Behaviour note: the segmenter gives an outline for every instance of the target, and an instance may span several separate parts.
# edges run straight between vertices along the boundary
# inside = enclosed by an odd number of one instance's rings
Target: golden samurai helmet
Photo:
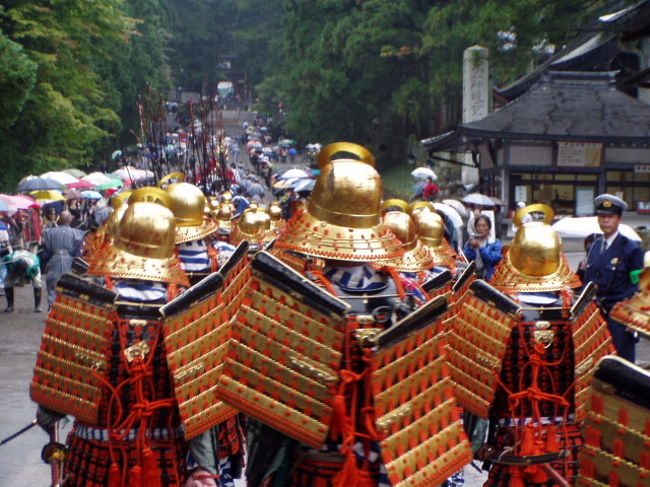
[[[383,185],[380,175],[375,169],[375,157],[365,148],[357,144],[338,142],[324,147],[318,155],[318,164],[321,170],[306,208],[289,221],[274,243],[277,248],[298,252],[307,255],[326,259],[359,262],[369,262],[390,260],[403,254],[401,242],[386,228],[381,219],[380,208],[383,192]],[[358,157],[334,158],[338,153],[346,153]]]
[[[189,282],[176,257],[174,240],[176,231],[174,215],[169,209],[159,204],[150,202],[137,202],[129,205],[119,222],[112,245],[106,247],[97,258],[93,267],[89,272],[113,277],[150,280],[172,283],[188,286]]]
[[[443,219],[429,202],[417,202],[409,206],[409,210],[415,224],[416,234],[423,245],[427,247],[433,260],[434,265],[446,267],[453,269],[457,265],[455,252],[446,239],[444,235],[445,227]]]
[[[521,209],[515,214],[514,222],[518,229],[510,246],[506,248],[506,252],[491,281],[492,285],[503,292],[512,294],[522,292],[550,292],[581,286],[579,279],[570,269],[562,252],[562,246],[560,238],[550,225],[554,216],[554,212],[549,206],[542,204],[534,204]],[[544,213],[544,221],[533,221],[523,224],[523,218],[530,213]]]
[[[258,250],[257,246],[264,242],[265,238],[265,218],[260,214],[264,213],[258,207],[246,209],[235,223],[234,221],[231,237],[231,244],[237,245],[244,240],[248,241],[251,246],[251,250]],[[268,218],[268,214],[265,216]]]
[[[281,231],[284,227],[285,221],[284,223],[282,208],[280,202],[274,200],[269,206],[268,211],[271,221],[271,229],[275,231],[276,233]]]
[[[170,208],[174,213],[176,220],[176,244],[179,244],[203,238],[211,234],[216,231],[218,227],[217,222],[208,215],[205,214],[205,207],[206,203],[205,196],[199,188],[189,183],[182,182],[170,184],[166,187],[166,191],[171,198],[172,202]]]
[[[404,251],[404,255],[392,261],[380,262],[380,264],[386,265],[392,267],[401,272],[408,272],[415,273],[425,271],[430,269],[435,265],[431,254],[428,249],[418,238],[413,220],[409,214],[402,211],[388,211],[384,216],[384,222],[390,230],[402,243]]]

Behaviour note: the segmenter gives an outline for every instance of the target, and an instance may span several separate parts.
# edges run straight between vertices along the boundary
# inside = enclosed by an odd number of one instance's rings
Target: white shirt
[[[606,239],[604,239],[605,245],[604,251],[608,249],[619,234],[619,233],[618,229],[615,233],[608,238]]]

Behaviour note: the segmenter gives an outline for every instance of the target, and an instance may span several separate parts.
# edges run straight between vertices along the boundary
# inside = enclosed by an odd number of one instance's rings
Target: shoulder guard
[[[598,365],[588,392],[588,410],[583,429],[585,444],[579,456],[579,476],[576,484],[581,486],[604,485],[638,486],[645,485],[650,477],[650,434],[648,420],[650,416],[650,373],[621,358],[614,356],[609,356],[602,359]]]
[[[575,384],[574,389],[576,413],[576,421],[580,422],[584,419],[588,390],[596,365],[602,357],[614,351],[606,320],[602,314],[595,300],[596,290],[594,283],[589,283],[585,288],[571,309],[572,330],[574,354],[574,376]]]
[[[475,280],[469,287],[463,300],[459,303],[449,338],[448,359],[455,392],[461,405],[477,416],[487,418],[490,407],[494,400],[503,361],[512,329],[518,322],[518,315],[521,309],[517,303],[482,280]]]
[[[620,302],[615,305],[610,314],[613,319],[638,332],[646,336],[650,336],[650,291],[642,289],[629,299]]]
[[[259,251],[250,263],[251,277],[246,283],[240,309],[232,323],[232,336],[225,368],[217,386],[217,395],[226,403],[281,432],[308,445],[318,448],[324,443],[333,411],[333,400],[338,382],[345,333],[348,305],[322,289],[268,253]]]
[[[242,242],[219,271],[211,274],[162,307],[165,350],[186,439],[192,438],[235,415],[238,411],[215,398],[215,388],[222,372],[231,330],[230,321],[243,297],[241,291],[249,273],[246,269],[247,242]]]
[[[446,364],[446,358],[444,353],[445,335],[443,320],[447,311],[446,297],[439,296],[390,328],[376,335],[372,340],[375,346],[371,361],[371,390],[374,402],[376,428],[382,437],[381,452],[392,485],[438,485],[472,459],[471,447],[464,433]]]
[[[57,283],[57,297],[48,316],[41,346],[38,355],[30,391],[31,397],[35,402],[61,413],[73,415],[81,421],[91,424],[97,424],[103,388],[101,378],[107,374],[114,326],[112,314],[115,310],[115,293],[72,274],[65,274]]]

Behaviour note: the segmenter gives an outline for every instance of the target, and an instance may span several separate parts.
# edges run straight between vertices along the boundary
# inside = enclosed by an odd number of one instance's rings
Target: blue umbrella
[[[81,198],[84,199],[88,199],[97,200],[102,198],[102,196],[99,192],[91,190],[87,190],[89,191],[85,191],[81,192]]]
[[[64,190],[65,186],[57,181],[50,179],[37,177],[22,181],[18,186],[17,191],[20,193],[27,193],[32,191],[49,190]]]
[[[299,192],[305,192],[305,191],[309,192],[313,191],[316,181],[312,179],[308,179],[306,180],[301,180],[299,184],[298,184],[293,187],[294,191]]]
[[[4,201],[5,200],[0,200],[0,212],[9,212],[10,210],[9,204]]]

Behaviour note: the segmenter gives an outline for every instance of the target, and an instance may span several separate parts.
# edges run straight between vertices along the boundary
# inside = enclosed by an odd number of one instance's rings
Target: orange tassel
[[[119,465],[114,461],[109,468],[109,478],[108,487],[122,487],[121,472]]]
[[[560,450],[560,443],[557,436],[556,427],[553,425],[549,425],[547,429],[546,450],[548,452],[556,452]]]
[[[142,478],[142,469],[138,464],[130,469],[129,474],[129,487],[143,487]]]
[[[534,465],[526,468],[525,470],[526,478],[530,483],[541,484],[548,482],[549,478],[548,474],[538,465]]]
[[[150,447],[146,447],[143,451],[142,461],[144,477],[144,484],[147,487],[161,487],[161,472],[158,467],[155,455]]]
[[[609,486],[612,487],[619,487],[620,485],[620,477],[618,472],[616,471],[612,471],[609,476]]]
[[[650,470],[650,452],[646,451],[645,451],[641,453],[640,461],[639,463],[641,467],[645,469]]]
[[[346,399],[344,395],[338,395],[334,397],[333,406],[333,411],[330,423],[330,438],[336,439],[349,433],[351,428],[347,414],[347,410]]]
[[[520,469],[516,467],[512,467],[510,470],[510,476],[509,487],[526,487],[525,482],[524,484],[522,473]]]
[[[355,455],[352,450],[348,453],[342,469],[332,478],[332,487],[359,487],[359,480],[360,474]]]
[[[535,437],[532,425],[527,425],[524,429],[522,441],[519,456],[529,456],[534,454],[535,450]]]

